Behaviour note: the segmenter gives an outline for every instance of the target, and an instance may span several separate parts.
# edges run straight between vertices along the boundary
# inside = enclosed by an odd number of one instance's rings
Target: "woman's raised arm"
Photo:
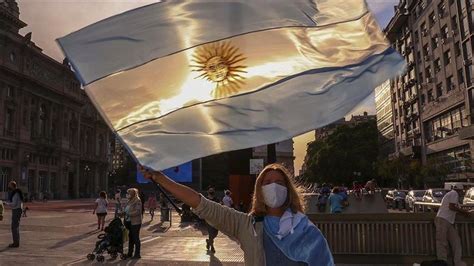
[[[154,171],[147,170],[141,165],[140,170],[146,179],[150,179],[161,185],[165,189],[175,196],[177,198],[186,204],[196,209],[200,202],[200,197],[199,193],[192,189],[188,187],[175,182],[162,173]]]

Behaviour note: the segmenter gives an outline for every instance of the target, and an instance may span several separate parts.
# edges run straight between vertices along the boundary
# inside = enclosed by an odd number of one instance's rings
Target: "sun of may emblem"
[[[220,42],[206,45],[197,48],[193,56],[193,60],[194,65],[191,65],[194,71],[202,73],[197,78],[203,78],[211,82],[215,83],[215,87],[211,93],[214,98],[220,98],[229,96],[237,93],[244,83],[245,78],[241,74],[245,73],[246,66],[242,64],[246,58],[240,53],[236,47],[231,46],[229,42]]]

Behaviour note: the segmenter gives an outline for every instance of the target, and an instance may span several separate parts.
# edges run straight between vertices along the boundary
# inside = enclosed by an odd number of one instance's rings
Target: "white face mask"
[[[272,183],[267,185],[262,186],[262,190],[265,203],[268,207],[273,208],[278,208],[282,206],[286,200],[287,196],[287,188],[284,186],[280,185],[276,183]]]

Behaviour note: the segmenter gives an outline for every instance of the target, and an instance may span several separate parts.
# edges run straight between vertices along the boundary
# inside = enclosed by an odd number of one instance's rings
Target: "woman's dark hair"
[[[9,201],[12,201],[15,194],[18,193],[19,193],[20,200],[23,202],[24,200],[23,194],[21,190],[19,188],[18,190],[17,183],[13,180],[9,182],[9,185],[14,188],[13,189],[11,193],[9,193]]]
[[[334,187],[332,191],[332,193],[336,194],[340,192],[338,187]]]
[[[100,197],[104,199],[108,198],[107,197],[107,195],[105,191],[101,191],[99,194]]]

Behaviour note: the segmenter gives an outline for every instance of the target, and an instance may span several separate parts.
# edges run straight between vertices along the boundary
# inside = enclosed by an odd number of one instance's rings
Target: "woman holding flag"
[[[334,265],[333,259],[326,240],[320,231],[303,213],[303,201],[298,193],[298,188],[294,183],[288,170],[280,164],[271,164],[264,168],[256,180],[252,208],[249,214],[243,213],[207,199],[189,187],[176,183],[161,172],[151,171],[141,167],[142,172],[146,178],[151,179],[159,184],[174,195],[174,196],[193,208],[195,213],[219,230],[239,240],[241,248],[244,252],[245,265]]]

